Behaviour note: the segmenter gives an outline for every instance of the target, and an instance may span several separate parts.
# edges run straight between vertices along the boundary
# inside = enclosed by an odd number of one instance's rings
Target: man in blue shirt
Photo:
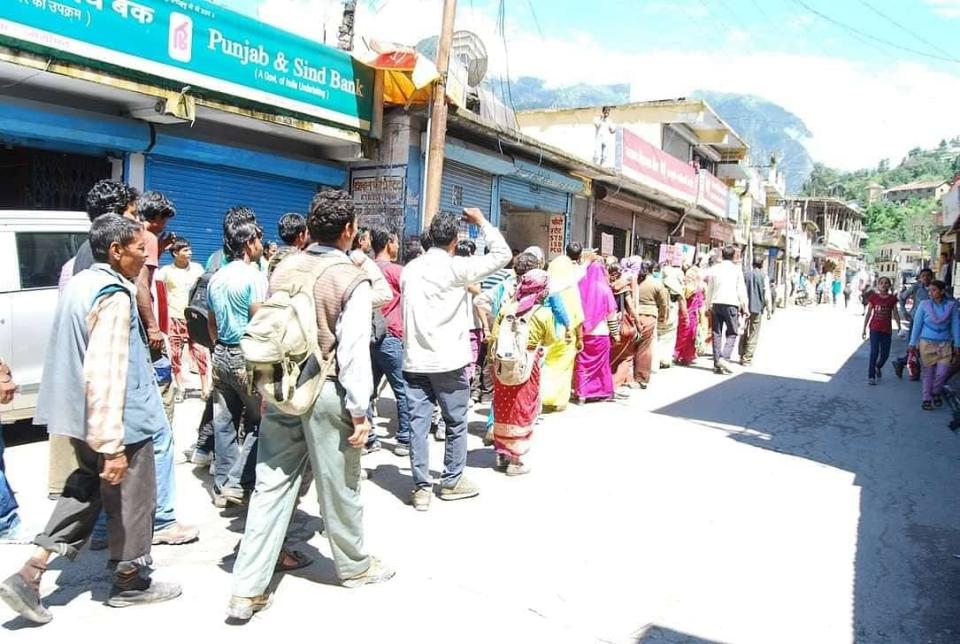
[[[249,386],[245,360],[239,344],[249,322],[267,296],[267,280],[258,265],[263,253],[262,231],[254,221],[233,217],[228,212],[224,227],[224,250],[230,261],[213,276],[208,284],[209,328],[211,337],[216,342],[212,359],[215,450],[216,456],[214,470],[215,505],[222,508],[228,503],[243,504],[245,491],[252,489],[255,478],[256,444],[259,431],[261,399]],[[235,427],[234,418],[244,418],[242,438]]]

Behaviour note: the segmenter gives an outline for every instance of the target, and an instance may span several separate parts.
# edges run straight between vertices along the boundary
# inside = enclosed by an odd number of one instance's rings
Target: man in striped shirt
[[[180,595],[180,585],[152,582],[149,578],[157,493],[152,436],[169,429],[151,363],[147,335],[138,313],[135,280],[147,260],[145,236],[142,224],[112,214],[94,220],[90,232],[90,245],[95,264],[73,277],[59,300],[47,350],[35,421],[47,425],[49,434],[67,437],[78,462],[43,532],[33,541],[37,548],[20,570],[0,583],[0,599],[25,618],[36,623],[48,623],[53,617],[40,600],[39,585],[50,559],[59,554],[72,560],[90,535],[101,508],[106,511],[110,561],[115,574],[107,605],[121,607],[170,600]]]

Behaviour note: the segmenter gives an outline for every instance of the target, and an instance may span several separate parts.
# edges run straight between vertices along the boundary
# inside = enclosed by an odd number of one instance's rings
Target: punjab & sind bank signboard
[[[0,0],[0,40],[33,49],[58,52],[94,65],[108,65],[314,117],[365,131],[371,127],[374,72],[356,61],[348,54],[272,27],[204,0]]]

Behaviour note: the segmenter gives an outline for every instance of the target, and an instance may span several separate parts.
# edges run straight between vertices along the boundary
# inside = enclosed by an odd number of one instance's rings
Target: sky
[[[695,89],[750,94],[778,103],[804,120],[813,135],[806,143],[814,159],[845,170],[873,167],[883,158],[898,163],[912,147],[934,147],[943,139],[960,135],[960,0],[592,0],[458,0],[457,28],[477,32],[488,48],[491,75],[541,77],[549,85],[629,83],[633,101],[689,96]],[[412,44],[439,31],[442,0],[360,0],[356,21],[356,32],[365,38]],[[343,4],[336,0],[220,0],[220,3],[302,35],[334,44]]]

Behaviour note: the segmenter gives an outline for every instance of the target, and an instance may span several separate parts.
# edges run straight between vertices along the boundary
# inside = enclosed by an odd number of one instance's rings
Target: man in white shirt
[[[406,265],[401,278],[401,287],[404,330],[404,373],[407,399],[411,417],[411,465],[415,486],[411,502],[416,510],[427,511],[431,500],[428,437],[434,402],[439,404],[446,427],[445,466],[440,485],[439,496],[446,501],[476,497],[480,490],[463,475],[467,451],[467,416],[469,401],[469,383],[466,376],[466,367],[471,361],[469,334],[473,321],[467,287],[507,265],[512,256],[510,248],[499,231],[475,208],[464,208],[463,221],[480,227],[488,252],[485,256],[454,257],[461,222],[461,218],[450,213],[439,213],[431,223],[429,234],[433,245],[427,253]]]
[[[748,300],[743,270],[732,262],[736,250],[731,246],[725,246],[722,251],[722,261],[711,268],[706,295],[706,304],[712,310],[713,353],[715,374],[732,374],[728,364],[739,333],[739,315],[748,312]]]

